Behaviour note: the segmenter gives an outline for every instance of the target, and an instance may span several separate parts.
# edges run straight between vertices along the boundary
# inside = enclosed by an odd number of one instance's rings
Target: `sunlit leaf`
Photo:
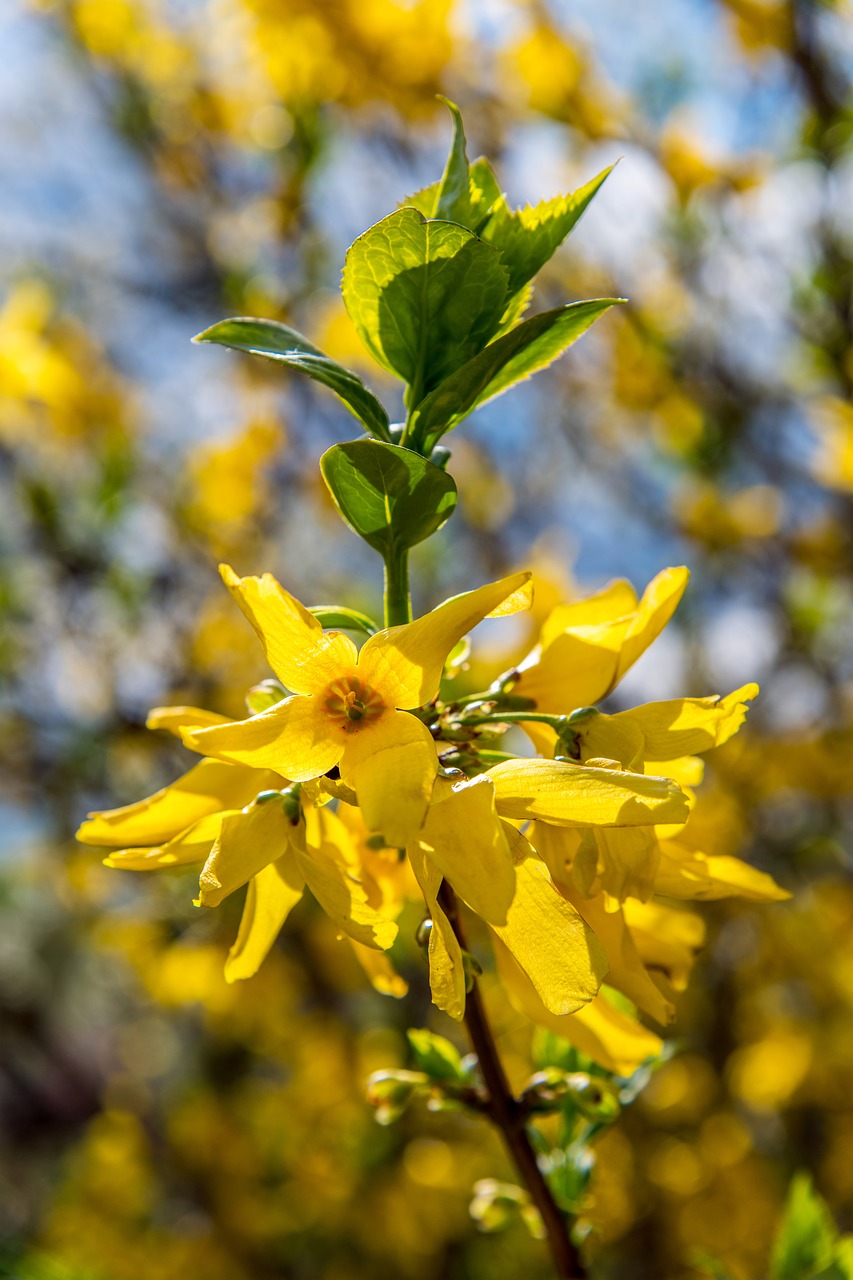
[[[385,557],[393,551],[415,545],[440,529],[452,513],[456,504],[456,485],[451,477],[418,454],[399,446],[370,441],[356,441],[334,446],[323,455],[320,462],[322,474],[342,516],[354,531]]]
[[[276,321],[251,318],[233,318],[222,321],[197,335],[195,342],[216,344],[258,355],[296,370],[332,390],[373,435],[385,440],[390,439],[388,415],[376,396],[365,386],[359,376],[327,356],[296,330]]]
[[[457,223],[426,219],[411,206],[389,215],[358,238],[347,252],[342,288],[347,311],[367,348],[379,363],[408,383],[407,404],[413,406],[456,369],[476,355],[497,331],[507,302],[507,274],[496,251]]]
[[[417,438],[425,443],[432,442],[478,407],[552,362],[570,346],[611,306],[622,300],[616,299],[596,299],[570,304],[532,317],[492,343],[483,351],[454,373],[422,401],[412,417],[412,428]]]
[[[407,1035],[417,1069],[437,1080],[464,1081],[465,1077],[460,1054],[454,1045],[448,1040],[425,1029],[412,1028],[407,1031]]]
[[[509,273],[509,291],[512,296],[538,273],[573,229],[614,167],[610,166],[575,192],[517,210],[512,210],[504,199],[493,206],[488,220],[480,232],[482,238],[500,250],[503,262]]]

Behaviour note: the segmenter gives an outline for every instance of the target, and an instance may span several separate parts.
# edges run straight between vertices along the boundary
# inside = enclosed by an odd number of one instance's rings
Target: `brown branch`
[[[478,985],[475,979],[466,1001],[465,1024],[488,1091],[487,1113],[500,1132],[532,1201],[540,1213],[557,1275],[562,1280],[585,1280],[587,1273],[569,1233],[568,1221],[555,1202],[539,1166],[526,1129],[524,1109],[512,1093],[497,1050]],[[463,952],[468,950],[454,892],[445,880],[437,896]]]

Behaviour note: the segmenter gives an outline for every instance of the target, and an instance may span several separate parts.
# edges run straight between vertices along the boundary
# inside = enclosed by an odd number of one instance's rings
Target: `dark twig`
[[[525,1110],[512,1093],[498,1053],[477,983],[475,979],[466,1001],[465,1024],[483,1076],[488,1093],[487,1114],[499,1129],[520,1175],[541,1217],[558,1277],[562,1280],[583,1280],[588,1275],[570,1236],[568,1222],[554,1200],[539,1166],[526,1129]],[[445,880],[439,892],[439,901],[464,952],[468,949],[453,891]]]

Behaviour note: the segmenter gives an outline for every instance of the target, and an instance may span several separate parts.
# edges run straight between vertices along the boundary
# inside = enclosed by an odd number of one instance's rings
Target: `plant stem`
[[[511,1092],[486,1014],[479,988],[475,979],[466,1000],[465,1024],[488,1091],[488,1114],[503,1136],[504,1141],[533,1202],[541,1216],[556,1273],[560,1280],[585,1280],[587,1273],[569,1233],[568,1221],[554,1200],[539,1166],[525,1126],[525,1117],[518,1101]],[[439,891],[438,899],[464,952],[468,950],[454,892],[445,880]]]
[[[389,627],[406,623],[412,620],[411,599],[409,589],[408,566],[408,548],[399,550],[391,549],[385,559],[384,586],[384,626]]]

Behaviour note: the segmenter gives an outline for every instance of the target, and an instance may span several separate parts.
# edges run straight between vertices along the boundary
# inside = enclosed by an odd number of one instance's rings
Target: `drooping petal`
[[[418,837],[419,846],[467,904],[485,921],[498,925],[506,923],[508,909],[515,893],[515,869],[507,838],[495,808],[493,783],[485,774],[455,788],[448,782],[439,782],[423,828]]]
[[[688,813],[688,799],[672,780],[619,770],[538,759],[518,759],[500,763],[487,772],[494,784],[498,812],[504,817],[521,819],[540,818],[559,825],[578,826],[626,826],[685,821]]]
[[[374,988],[382,994],[398,998],[404,997],[408,991],[408,983],[397,971],[385,952],[366,947],[351,939],[350,940],[355,955]]]
[[[676,990],[684,990],[697,954],[704,944],[706,931],[704,922],[700,916],[684,909],[671,907],[657,902],[645,903],[630,900],[624,904],[625,920],[641,958],[647,966],[663,974]]]
[[[614,1007],[603,992],[572,1015],[558,1016],[550,1013],[538,996],[530,980],[507,949],[496,940],[495,947],[498,973],[513,1005],[535,1023],[554,1032],[576,1046],[579,1050],[610,1071],[622,1076],[628,1076],[646,1061],[659,1055],[663,1047],[662,1040],[629,1015]]]
[[[618,725],[622,731],[629,725],[643,736],[643,759],[654,762],[671,760],[709,750],[724,743],[738,731],[747,714],[747,702],[758,696],[758,685],[748,684],[724,697],[688,698],[647,704],[609,717],[602,717],[612,728]]]
[[[351,848],[342,851],[342,845],[351,845],[351,837],[337,816],[325,809],[311,809],[305,813],[305,829],[296,828],[291,846],[295,851],[300,872],[314,897],[342,932],[365,946],[385,950],[391,946],[398,932],[396,923],[370,905],[365,888],[353,873],[352,867],[357,860]]]
[[[609,969],[607,983],[625,995],[644,1012],[663,1025],[671,1021],[675,1011],[674,1006],[653,982],[637,950],[621,909],[614,912],[606,910],[603,895],[586,898],[569,883],[561,885],[561,890],[592,929],[606,951]]]
[[[110,847],[118,845],[159,845],[177,835],[206,815],[225,809],[239,809],[252,800],[254,796],[271,785],[267,772],[205,759],[173,783],[141,801],[115,809],[91,813],[78,830],[77,839],[86,844]]]
[[[423,893],[432,923],[429,939],[428,950],[431,996],[435,1005],[458,1022],[464,1017],[466,998],[466,984],[462,951],[449,920],[436,899],[443,878],[439,870],[426,858],[418,847],[413,844],[409,853],[410,863]]]
[[[339,763],[344,750],[344,734],[338,732],[317,699],[296,694],[256,716],[200,730],[184,729],[180,734],[186,746],[203,754],[224,760],[274,770],[293,781],[301,782],[317,778]]]
[[[115,851],[104,858],[104,865],[125,870],[143,871],[182,866],[205,860],[219,834],[222,823],[233,811],[223,811],[207,815],[177,836],[165,843],[153,848],[131,848]]]
[[[662,570],[649,584],[629,625],[618,658],[616,671],[609,691],[619,682],[627,671],[654,641],[672,617],[680,601],[689,580],[689,570],[683,566]]]
[[[390,711],[347,736],[340,768],[342,779],[355,789],[364,819],[369,829],[382,834],[388,846],[404,847],[417,836],[425,817],[438,767],[435,743],[425,725],[414,716],[402,711]]]
[[[164,730],[179,736],[183,728],[203,728],[228,722],[228,717],[205,709],[188,706],[166,706],[152,708],[146,720],[146,727],[151,730]]]
[[[532,577],[529,573],[519,573],[445,601],[430,613],[410,623],[381,631],[367,640],[359,655],[359,672],[387,705],[403,709],[417,708],[429,702],[437,693],[445,661],[456,643],[486,617],[529,607],[530,599],[527,589]]]
[[[294,826],[285,814],[282,803],[277,800],[270,800],[225,817],[218,836],[202,870],[200,878],[199,906],[216,907],[232,892],[246,883],[266,866],[281,856],[288,847]]]
[[[289,913],[302,896],[304,883],[299,873],[294,855],[289,851],[276,861],[267,865],[250,880],[237,937],[229,952],[225,965],[225,980],[230,983],[252,977],[265,959]]]
[[[695,900],[717,900],[730,897],[739,897],[750,901],[763,902],[785,901],[792,895],[776,883],[771,876],[734,857],[726,855],[713,856],[686,849],[673,842],[663,841],[661,847],[661,860],[656,881],[656,891],[668,897]]]
[[[256,577],[241,578],[227,565],[220,565],[220,572],[224,582],[258,635],[270,666],[288,689],[301,694],[320,693],[332,681],[355,667],[357,651],[352,641],[342,632],[324,633],[319,621],[269,573]]]
[[[660,846],[655,827],[640,827],[596,830],[595,837],[599,852],[597,890],[609,895],[618,903],[632,897],[644,902],[650,898],[656,887],[656,877],[660,860]]]
[[[608,970],[608,962],[604,948],[574,906],[562,896],[553,883],[545,865],[535,857],[524,857],[523,852],[516,864],[516,892],[508,911],[506,924],[490,926],[526,974],[543,1004],[552,1014],[563,1015],[576,1011],[597,993]]]

